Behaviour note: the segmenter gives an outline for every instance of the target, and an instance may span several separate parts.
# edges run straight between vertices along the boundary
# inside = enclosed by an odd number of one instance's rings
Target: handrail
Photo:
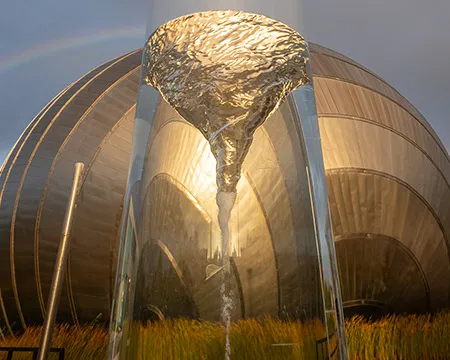
[[[14,351],[15,352],[32,352],[32,360],[36,360],[38,355],[39,348],[37,347],[0,347],[0,352],[8,352],[7,356],[7,360],[12,360]],[[58,358],[58,360],[64,360],[65,356],[65,348],[50,348],[49,350],[50,352],[59,353]]]

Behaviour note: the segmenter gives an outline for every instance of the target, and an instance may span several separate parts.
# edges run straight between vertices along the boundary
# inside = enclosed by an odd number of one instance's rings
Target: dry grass
[[[368,359],[387,360],[397,359],[406,360],[431,360],[450,359],[450,312],[443,312],[432,317],[428,315],[390,316],[375,322],[368,322],[361,318],[355,317],[350,320],[346,321],[347,345],[352,359],[364,360]]]
[[[243,320],[232,325],[230,340],[233,360],[260,360],[309,359],[316,357],[315,339],[325,336],[321,323],[317,321],[304,324],[293,322],[284,322],[273,319],[266,319],[262,320]],[[218,360],[224,357],[225,349],[225,336],[223,328],[216,324],[199,322],[187,320],[171,320],[146,327],[140,326],[134,330],[138,336],[134,337],[137,341],[133,344],[134,352],[130,358],[138,360],[152,360],[156,359],[173,360],[190,360],[211,359]]]
[[[390,360],[394,359],[409,360],[431,360],[450,359],[450,312],[435,315],[411,316],[391,316],[375,322],[370,322],[358,317],[347,320],[346,324],[348,348],[351,359],[364,360]],[[138,360],[195,360],[208,359],[218,360],[224,356],[224,336],[222,327],[211,323],[186,320],[168,320],[148,326],[134,327],[135,335],[132,347],[135,351],[134,358]],[[322,326],[316,321],[304,324],[267,319],[262,321],[254,320],[243,320],[233,325],[231,337],[233,359],[315,359],[315,338],[320,337],[323,332]],[[66,360],[100,360],[105,359],[107,344],[107,332],[102,326],[94,326],[74,327],[66,325],[56,327],[52,347],[66,347]],[[0,346],[38,346],[41,328],[29,328],[21,337],[8,337]],[[31,359],[31,354],[18,354],[13,359]],[[281,343],[295,344],[290,346],[272,346]],[[0,360],[6,359],[6,354],[2,354]],[[52,355],[49,359],[56,359],[56,355]]]
[[[53,337],[52,343],[52,347],[60,347],[65,348],[65,360],[101,360],[106,358],[106,352],[108,340],[108,334],[104,327],[98,326],[89,326],[77,327],[65,324],[56,326]],[[29,327],[23,335],[19,336],[6,338],[0,345],[4,347],[8,346],[15,347],[38,347],[42,329],[41,327]],[[31,353],[14,353],[13,360],[32,360]],[[57,354],[51,353],[49,356],[49,360],[57,359]],[[0,353],[0,360],[6,360],[6,353]]]

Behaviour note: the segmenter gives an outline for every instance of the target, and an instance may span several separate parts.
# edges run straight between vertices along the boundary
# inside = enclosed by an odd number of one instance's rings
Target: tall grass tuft
[[[442,312],[435,315],[412,315],[406,316],[390,315],[378,321],[367,321],[360,317],[354,317],[346,321],[347,344],[351,358],[359,360],[390,360],[394,359],[407,360],[433,360],[450,359],[450,312]]]
[[[101,360],[106,358],[106,352],[108,340],[108,334],[106,329],[99,325],[78,327],[65,324],[55,326],[51,347],[65,348],[65,359],[70,360]],[[0,343],[1,347],[38,347],[42,331],[42,327],[29,327],[21,336],[11,337],[7,337],[4,341]],[[13,360],[31,360],[32,357],[31,353],[14,353]],[[49,356],[49,360],[57,359],[57,354],[51,353]],[[0,360],[6,360],[7,353],[0,353]]]
[[[285,322],[272,318],[260,319],[241,320],[233,324],[231,330],[230,341],[232,348],[232,359],[262,360],[307,359],[314,358],[316,350],[315,345],[315,339],[324,336],[323,326],[318,322],[310,322],[303,324],[296,322]],[[188,320],[166,320],[151,325],[134,328],[137,347],[133,352],[135,360],[152,360],[156,359],[175,360],[223,359],[225,351],[224,343],[225,339],[224,328],[218,324]]]
[[[450,312],[443,312],[433,316],[429,315],[389,316],[377,321],[366,320],[361,317],[354,317],[346,321],[347,342],[351,360],[437,360],[450,359]],[[224,328],[216,323],[202,322],[183,319],[161,321],[146,325],[138,325],[133,328],[134,335],[132,345],[135,349],[135,360],[218,360],[223,358],[224,350]],[[232,355],[233,360],[316,359],[316,349],[315,340],[324,336],[322,325],[317,320],[302,324],[298,322],[285,322],[271,318],[242,320],[233,324],[231,333]],[[67,360],[106,360],[107,330],[99,325],[77,327],[66,325],[58,325],[55,330],[52,347],[65,347]],[[34,347],[38,346],[42,328],[29,328],[20,336],[6,338],[0,346],[19,346]],[[13,360],[31,360],[31,354],[16,353]],[[6,359],[6,353],[0,353],[0,360]],[[56,355],[52,354],[48,360],[56,359]]]

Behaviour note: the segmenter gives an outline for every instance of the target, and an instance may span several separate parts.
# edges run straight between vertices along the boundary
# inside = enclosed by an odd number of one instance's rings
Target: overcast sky
[[[112,58],[142,46],[144,41],[147,6],[148,0],[37,0],[1,0],[0,22],[0,164],[23,130],[41,108],[65,87],[94,67]],[[305,0],[306,26],[305,34],[309,40],[331,48],[348,56],[380,75],[418,108],[431,124],[449,151],[450,147],[450,57],[450,0]]]

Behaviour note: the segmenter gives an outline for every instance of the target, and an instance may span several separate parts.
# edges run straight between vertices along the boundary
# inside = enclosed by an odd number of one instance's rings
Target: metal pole
[[[47,359],[50,348],[52,337],[59,301],[61,290],[63,283],[65,270],[66,268],[67,256],[70,246],[70,234],[76,207],[76,201],[78,193],[78,190],[84,167],[84,164],[79,162],[75,164],[75,170],[72,187],[66,210],[59,248],[55,265],[51,287],[47,307],[47,314],[45,321],[39,349],[38,360],[45,360]]]

